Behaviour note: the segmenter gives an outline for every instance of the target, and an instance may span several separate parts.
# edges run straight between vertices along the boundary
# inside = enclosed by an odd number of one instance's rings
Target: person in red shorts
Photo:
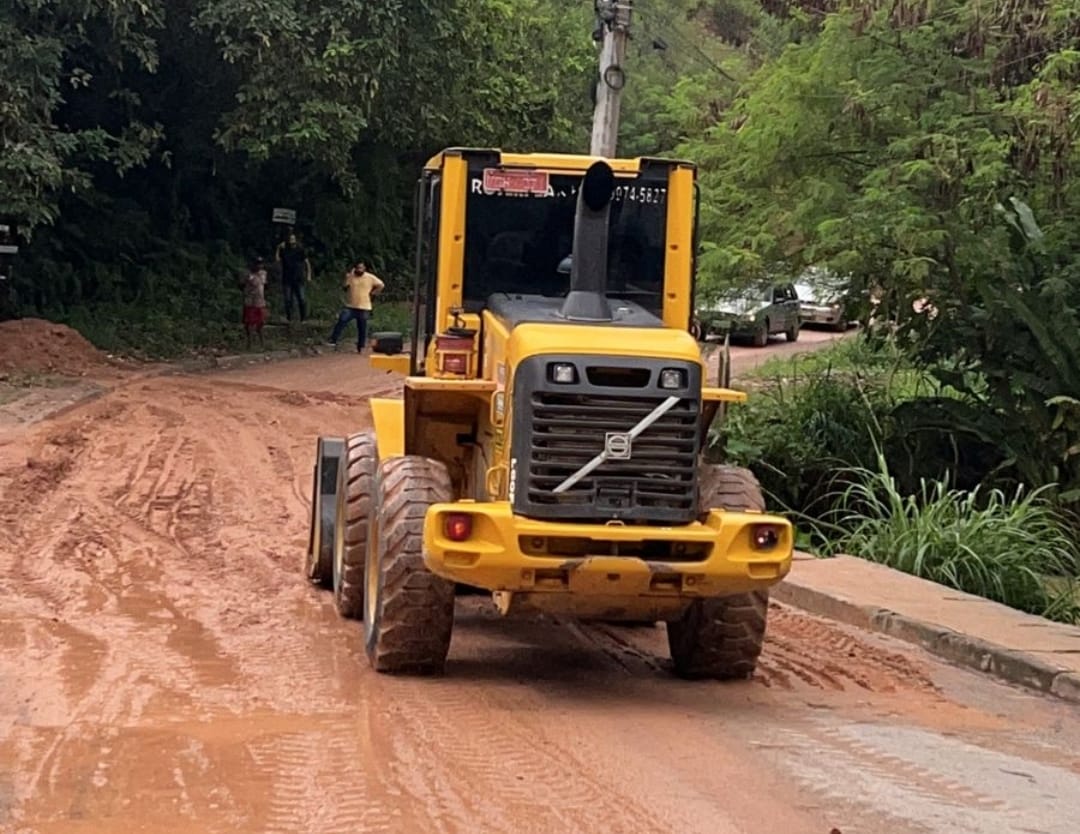
[[[253,331],[258,335],[260,347],[264,347],[263,327],[268,317],[265,289],[267,278],[265,263],[262,258],[256,258],[250,266],[247,274],[242,282],[243,294],[243,322],[248,348],[251,348]]]

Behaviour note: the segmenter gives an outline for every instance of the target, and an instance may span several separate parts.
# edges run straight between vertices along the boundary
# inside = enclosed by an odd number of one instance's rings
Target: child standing
[[[251,347],[253,332],[257,333],[260,346],[264,348],[263,327],[267,319],[267,305],[265,295],[265,290],[267,279],[265,264],[262,258],[256,258],[250,266],[247,274],[242,282],[243,292],[243,323],[246,335],[247,347]]]

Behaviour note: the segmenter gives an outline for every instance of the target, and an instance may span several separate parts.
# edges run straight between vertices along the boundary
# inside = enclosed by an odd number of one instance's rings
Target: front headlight
[[[755,320],[757,314],[751,313],[746,313],[741,316],[742,320],[746,322],[751,322]]]
[[[675,369],[669,368],[661,371],[660,378],[660,387],[664,389],[680,389],[686,387],[686,372],[681,369]]]
[[[558,384],[574,384],[577,380],[576,368],[572,364],[564,363],[554,363],[550,367],[551,380]]]

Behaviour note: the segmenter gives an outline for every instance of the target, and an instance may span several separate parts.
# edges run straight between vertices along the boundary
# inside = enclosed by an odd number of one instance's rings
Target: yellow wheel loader
[[[692,334],[697,196],[696,167],[681,161],[447,149],[428,161],[418,182],[415,305],[410,347],[401,334],[377,333],[372,365],[406,375],[401,399],[372,399],[374,431],[318,440],[307,576],[332,591],[341,615],[363,620],[369,662],[380,672],[436,673],[443,669],[450,647],[456,590],[489,593],[499,613],[528,611],[589,620],[666,623],[674,671],[684,677],[743,678],[753,673],[764,639],[769,589],[790,571],[794,530],[787,519],[766,513],[761,491],[750,471],[702,461],[709,426],[724,405],[745,400],[741,392],[708,385],[699,347]]]

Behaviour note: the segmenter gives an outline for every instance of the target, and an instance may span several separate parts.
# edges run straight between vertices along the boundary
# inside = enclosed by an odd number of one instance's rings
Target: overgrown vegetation
[[[729,411],[726,423],[712,438],[727,459],[752,468],[775,504],[794,513],[803,546],[821,554],[850,553],[1024,610],[1067,622],[1080,622],[1076,582],[1080,577],[1080,548],[1077,544],[1075,519],[1062,510],[1052,488],[1030,489],[1013,485],[1008,491],[983,484],[984,474],[1001,451],[989,448],[987,460],[977,460],[955,435],[938,433],[926,438],[912,431],[907,415],[913,406],[928,400],[966,405],[963,392],[944,387],[932,376],[914,366],[894,340],[855,336],[825,350],[767,362],[741,380],[752,394],[747,403]]]
[[[314,288],[316,311],[332,317],[339,300],[333,286],[345,265],[362,256],[390,283],[389,299],[405,297],[410,286],[412,190],[419,164],[442,146],[461,144],[570,149],[588,141],[588,82],[595,61],[588,39],[590,11],[574,0],[436,0],[410,4],[339,0],[315,4],[297,0],[147,0],[52,4],[15,0],[0,7],[0,220],[18,228],[23,244],[11,287],[0,286],[0,318],[29,313],[75,324],[106,347],[166,353],[232,336],[241,303],[234,276],[254,254],[270,255],[277,240],[270,222],[273,207],[293,207],[323,289]]]
[[[1080,1],[983,3],[966,0],[936,2],[836,0],[827,3],[761,3],[763,10],[800,29],[779,52],[763,48],[743,66],[749,74],[720,117],[703,130],[689,124],[679,151],[703,163],[706,198],[702,221],[702,281],[705,286],[739,282],[768,273],[794,274],[811,263],[850,276],[857,291],[874,291],[881,301],[875,315],[894,324],[907,360],[955,394],[943,397],[934,391],[909,399],[889,413],[897,425],[885,434],[917,444],[900,476],[905,487],[933,477],[943,455],[958,486],[1047,487],[1053,498],[1075,509],[1080,501],[1080,229],[1073,219],[1080,209],[1079,149]],[[807,388],[807,397],[823,399],[836,387],[825,383]],[[752,26],[748,43],[773,37],[773,29]],[[745,6],[737,2],[704,3],[714,11]],[[914,308],[924,298],[934,313]]]
[[[996,489],[956,490],[943,481],[923,480],[914,492],[903,489],[890,472],[883,454],[878,455],[875,468],[847,469],[838,474],[847,485],[830,495],[831,508],[816,530],[829,552],[854,554],[942,584],[1000,602],[1021,610],[1070,623],[1080,622],[1080,601],[1076,594],[1076,579],[1080,574],[1080,547],[1065,518],[1043,491],[1005,493]]]

